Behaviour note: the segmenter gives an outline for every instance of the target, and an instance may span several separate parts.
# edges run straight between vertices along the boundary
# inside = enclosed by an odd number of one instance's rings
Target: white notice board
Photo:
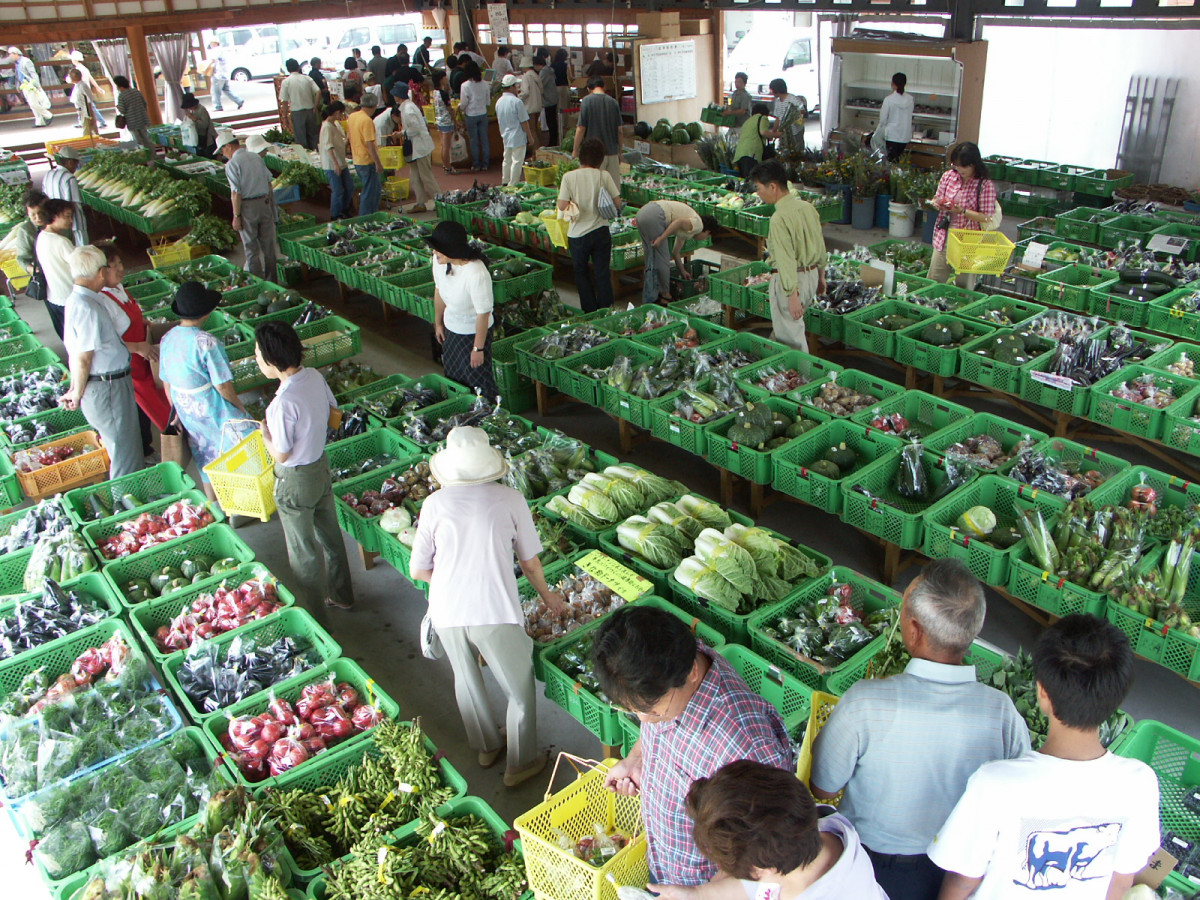
[[[498,44],[509,44],[509,20],[506,2],[495,3],[489,2],[487,6],[489,21],[494,43]]]
[[[651,104],[695,98],[697,94],[696,47],[692,40],[646,44],[639,45],[639,63],[638,72],[641,90],[640,103]]]

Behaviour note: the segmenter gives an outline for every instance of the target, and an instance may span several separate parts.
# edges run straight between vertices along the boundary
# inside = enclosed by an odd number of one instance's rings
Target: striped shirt
[[[865,846],[880,854],[922,855],[962,795],[969,778],[987,761],[1017,758],[1031,751],[1027,726],[1006,694],[976,681],[975,666],[954,666],[913,658],[904,673],[887,679],[859,681],[846,692],[815,740],[812,785],[827,793],[846,788],[838,810],[855,824]]]
[[[55,166],[43,177],[42,190],[48,198],[65,200],[71,202],[75,205],[73,232],[76,246],[83,246],[89,243],[86,221],[80,188],[75,176],[63,166]]]
[[[118,112],[125,118],[127,128],[131,131],[149,127],[151,123],[148,114],[147,105],[144,97],[139,90],[131,87],[120,91],[116,104]]]
[[[962,206],[964,210],[982,212],[990,216],[994,214],[997,196],[994,182],[987,178],[981,182],[976,177],[964,181],[952,167],[946,171],[940,179],[934,200],[946,201],[953,206]],[[950,214],[950,227],[957,229],[981,230],[980,224],[959,213]],[[940,251],[945,249],[948,235],[947,230],[934,228],[933,250]]]
[[[648,860],[653,883],[692,886],[706,883],[717,874],[717,868],[707,861],[696,847],[692,836],[692,823],[685,810],[686,793],[696,779],[710,776],[727,763],[748,758],[772,766],[791,769],[793,752],[782,720],[773,706],[752,691],[724,659],[701,646],[698,650],[711,660],[712,665],[681,715],[672,721],[642,723],[640,744],[643,760],[641,788],[641,806],[648,842]]]

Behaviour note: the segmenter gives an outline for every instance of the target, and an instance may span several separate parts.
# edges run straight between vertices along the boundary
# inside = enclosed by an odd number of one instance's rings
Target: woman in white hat
[[[562,597],[548,588],[538,555],[543,549],[525,499],[518,491],[497,483],[509,470],[503,454],[489,446],[487,433],[476,427],[457,427],[449,433],[445,448],[430,459],[431,472],[442,487],[424,500],[411,556],[410,577],[429,583],[429,616],[454,671],[456,697],[470,745],[477,751],[479,764],[486,769],[496,763],[506,746],[492,713],[478,661],[481,654],[507,697],[507,764],[503,782],[511,788],[542,772],[548,755],[538,747],[536,728],[536,698],[532,659],[533,641],[526,632],[512,564],[514,549],[520,568],[550,611],[557,616],[566,610]]]

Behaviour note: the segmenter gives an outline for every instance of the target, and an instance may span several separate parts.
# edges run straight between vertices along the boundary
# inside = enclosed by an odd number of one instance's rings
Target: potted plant
[[[878,192],[878,175],[874,165],[863,154],[858,154],[853,161],[851,181],[852,197],[852,225],[855,229],[866,230],[874,226],[875,214],[875,198]]]
[[[892,170],[890,179],[891,191],[888,213],[889,236],[900,238],[911,237],[914,229],[916,209],[915,198],[913,192],[913,180],[917,170],[897,167]]]
[[[912,198],[922,213],[923,240],[927,243],[932,243],[933,237],[933,229],[937,216],[937,211],[927,204],[936,194],[941,175],[937,172],[924,170],[914,170],[910,182],[909,192]]]

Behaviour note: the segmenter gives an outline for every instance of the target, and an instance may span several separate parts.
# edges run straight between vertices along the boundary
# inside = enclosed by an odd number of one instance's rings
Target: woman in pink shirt
[[[947,261],[946,250],[949,228],[979,230],[991,220],[996,210],[997,194],[994,182],[990,180],[978,146],[971,142],[964,142],[953,147],[948,157],[952,167],[943,174],[931,203],[939,212],[933,240],[934,250],[928,277],[939,284],[948,281],[952,273]],[[975,277],[961,274],[956,281],[961,287],[971,287]]]

